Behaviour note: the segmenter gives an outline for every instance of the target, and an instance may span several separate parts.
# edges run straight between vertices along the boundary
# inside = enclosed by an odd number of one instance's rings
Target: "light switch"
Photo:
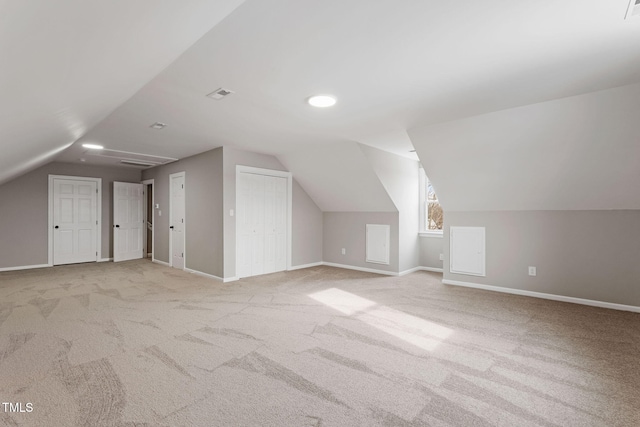
[[[230,211],[230,216],[233,217],[234,215],[234,211],[232,208]]]
[[[162,214],[160,210],[158,212],[158,216],[161,216]]]

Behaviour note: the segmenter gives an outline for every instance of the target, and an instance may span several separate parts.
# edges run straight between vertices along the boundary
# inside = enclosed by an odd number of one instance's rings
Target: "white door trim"
[[[186,250],[186,228],[187,224],[186,215],[186,174],[183,170],[182,172],[180,172],[169,174],[169,192],[170,190],[169,199],[169,223],[170,227],[172,223],[172,215],[173,192],[171,182],[174,177],[183,177],[184,183],[184,191],[185,189],[184,197],[185,207],[184,216],[185,214],[183,229],[183,268],[187,269],[186,268],[187,251]],[[173,235],[175,234],[169,231],[169,265],[173,268]]]
[[[240,173],[249,173],[270,176],[287,178],[287,223],[286,228],[287,236],[286,240],[287,244],[286,253],[286,270],[291,270],[292,243],[292,173],[287,171],[274,170],[240,165],[236,165],[236,206],[233,206],[237,213],[238,188],[237,184],[238,182]],[[238,251],[238,241],[239,227],[236,219],[235,248],[236,259],[235,266],[235,276],[238,277],[238,264],[239,260]]]
[[[155,179],[149,179],[141,181],[144,186],[145,196],[148,190],[148,186],[151,185],[152,195],[151,193],[152,200],[153,222],[153,226],[151,232],[152,236],[151,249],[152,258],[152,262],[155,261],[155,227],[156,223],[155,214]],[[149,252],[149,248],[146,245],[148,229],[146,223],[148,215],[147,208],[147,202],[145,197],[144,210],[145,226],[144,241],[145,253],[143,254],[143,258],[147,258],[147,253]]]
[[[50,175],[48,177],[48,262],[47,266],[53,266],[53,210],[54,179],[64,179],[96,182],[97,191],[97,206],[96,204],[97,211],[96,246],[97,253],[96,260],[101,260],[102,258],[101,244],[102,226],[102,178],[56,175]]]

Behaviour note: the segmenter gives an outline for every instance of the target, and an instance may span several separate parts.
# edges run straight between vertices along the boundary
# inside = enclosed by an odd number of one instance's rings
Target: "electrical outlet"
[[[536,267],[532,266],[529,266],[528,268],[528,272],[529,276],[536,276],[537,272],[537,271]]]
[[[439,260],[442,261],[444,261],[444,254],[441,253],[439,256]]]
[[[342,248],[341,251],[342,255],[346,255],[346,248]]]

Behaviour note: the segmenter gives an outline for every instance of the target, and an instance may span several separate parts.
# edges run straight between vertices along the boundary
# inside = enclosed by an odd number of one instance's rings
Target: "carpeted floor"
[[[421,272],[398,278],[324,267],[268,275],[225,284],[141,260],[117,264],[107,263],[56,267],[48,269],[0,273],[0,401],[15,406],[0,405],[0,426],[357,426],[640,426],[640,314],[629,313],[442,285],[438,274]],[[24,412],[11,412],[19,402]]]

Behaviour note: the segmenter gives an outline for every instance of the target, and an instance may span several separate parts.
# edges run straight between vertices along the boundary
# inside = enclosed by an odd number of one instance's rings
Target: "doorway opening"
[[[142,181],[144,192],[144,213],[145,223],[143,235],[143,251],[144,257],[154,259],[154,229],[153,225],[154,221],[155,204],[154,189],[154,179]]]

